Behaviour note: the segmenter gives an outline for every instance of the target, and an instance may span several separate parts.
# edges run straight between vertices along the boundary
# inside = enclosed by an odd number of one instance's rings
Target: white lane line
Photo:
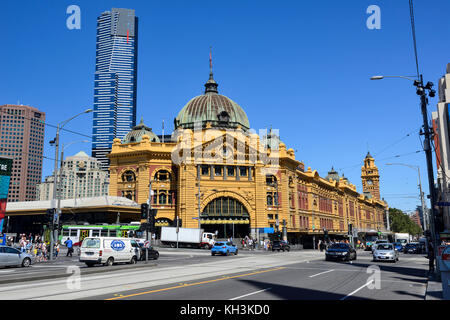
[[[0,271],[0,273],[6,273],[13,272],[16,270],[2,270],[4,271]]]
[[[260,293],[271,289],[272,288],[268,288],[261,290],[247,294],[233,298],[232,298],[228,300],[235,300],[246,297],[252,295]]]
[[[319,275],[320,275],[334,271],[334,269],[330,269],[332,270],[325,271],[314,275],[308,276],[311,278],[315,277]]]
[[[340,299],[340,300],[344,300],[351,296],[359,291],[373,282],[374,282],[374,279],[372,279],[362,286],[349,294],[346,296]]]

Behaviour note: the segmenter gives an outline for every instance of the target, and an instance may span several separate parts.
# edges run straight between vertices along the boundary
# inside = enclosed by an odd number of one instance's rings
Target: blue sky
[[[174,1],[108,1],[62,0],[28,1],[2,0],[0,4],[0,24],[3,39],[0,54],[0,104],[21,102],[46,112],[47,123],[56,124],[93,105],[96,21],[98,14],[113,7],[135,9],[139,20],[138,83],[137,118],[144,117],[146,123],[159,135],[164,118],[166,133],[173,129],[173,120],[181,108],[193,97],[202,93],[209,71],[209,46],[213,47],[214,74],[221,93],[236,101],[247,112],[252,129],[279,128],[282,141],[296,151],[296,157],[324,177],[333,165],[362,191],[360,171],[363,159],[369,150],[374,157],[381,173],[381,193],[391,206],[410,211],[419,203],[416,172],[406,167],[385,165],[390,162],[420,165],[423,188],[428,193],[425,157],[421,145],[418,134],[422,121],[418,98],[411,83],[403,79],[368,80],[373,75],[415,75],[415,70],[408,1],[353,0],[343,1],[259,1],[241,0],[219,1],[190,0]],[[415,16],[420,70],[425,80],[437,83],[449,62],[450,2],[446,0],[424,1],[415,0]],[[81,10],[81,30],[70,30],[66,28],[67,6],[77,4]],[[366,8],[374,4],[381,8],[381,30],[368,30]],[[66,128],[91,136],[92,117],[91,113],[71,122]],[[44,156],[54,158],[54,149],[47,143],[55,136],[55,129],[47,126]],[[72,144],[66,151],[67,156],[83,150],[90,154],[90,144]],[[43,177],[52,173],[53,161],[44,158]],[[86,138],[65,132],[61,138],[63,143]],[[437,98],[430,99],[430,113],[436,109]]]

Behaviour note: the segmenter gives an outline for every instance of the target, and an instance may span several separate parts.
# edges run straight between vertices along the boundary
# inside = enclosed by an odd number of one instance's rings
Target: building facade
[[[60,199],[78,199],[82,198],[103,196],[108,194],[109,180],[107,171],[101,170],[101,164],[96,158],[90,157],[84,152],[82,151],[75,155],[66,158],[63,162],[61,172],[60,195]],[[54,176],[50,176],[46,177],[45,181],[37,186],[37,196],[35,200],[41,201],[53,199],[53,186]]]
[[[450,135],[449,126],[450,84],[450,62],[447,66],[446,73],[439,81],[438,91],[439,93],[439,101],[437,105],[437,111],[432,112],[433,129],[435,134],[433,142],[434,142],[433,150],[435,151],[437,172],[437,202],[450,202]],[[442,218],[441,232],[444,229],[450,232],[450,207],[446,206],[439,206],[439,214]]]
[[[170,141],[162,143],[152,131],[142,123],[136,127],[122,140],[115,138],[110,157],[110,195],[127,197],[139,203],[150,202],[152,208],[157,208],[156,222],[159,226],[172,225],[180,218],[182,227],[195,228],[200,226],[207,231],[217,232],[219,237],[243,237],[247,235],[260,239],[278,231],[286,238],[295,243],[316,240],[327,231],[331,239],[347,236],[350,224],[359,231],[370,230],[386,230],[383,221],[387,203],[379,199],[379,192],[370,197],[358,193],[355,186],[344,177],[340,177],[332,169],[324,179],[317,172],[296,159],[294,150],[289,148],[271,131],[260,136],[252,131],[246,113],[236,102],[218,93],[218,85],[214,80],[211,71],[209,80],[205,85],[205,93],[192,99],[183,107],[174,121],[175,128]]]
[[[110,151],[112,143],[114,138],[123,138],[136,123],[137,66],[138,30],[138,19],[135,15],[134,10],[114,8],[110,11],[103,12],[97,19],[96,64],[94,86],[93,140],[92,147],[92,155],[101,161],[102,169],[107,170],[109,163],[107,155]]]
[[[0,155],[13,158],[13,163],[8,198],[8,202],[29,201],[35,200],[36,196],[36,185],[41,182],[43,153],[44,133],[45,113],[31,106],[17,105],[7,105],[0,106]]]

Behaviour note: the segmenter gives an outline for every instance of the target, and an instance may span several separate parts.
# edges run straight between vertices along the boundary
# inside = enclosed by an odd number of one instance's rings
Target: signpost
[[[13,160],[12,158],[0,158],[0,234],[2,234],[3,228],[3,224],[5,216],[7,200],[9,189]]]

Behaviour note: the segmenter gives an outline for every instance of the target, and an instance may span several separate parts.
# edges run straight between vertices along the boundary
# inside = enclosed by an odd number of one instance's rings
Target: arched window
[[[170,181],[171,179],[170,173],[166,170],[161,170],[156,173],[155,177],[157,181]]]
[[[203,213],[214,216],[248,216],[248,212],[242,203],[233,198],[227,197],[221,197],[213,200],[205,207]]]
[[[134,172],[130,170],[129,170],[124,173],[123,173],[122,177],[122,181],[125,182],[134,182],[136,181],[136,177]]]

